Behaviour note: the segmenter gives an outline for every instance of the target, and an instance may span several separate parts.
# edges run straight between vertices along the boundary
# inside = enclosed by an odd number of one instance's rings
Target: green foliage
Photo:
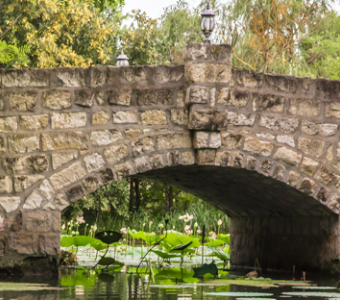
[[[27,65],[29,61],[27,55],[29,53],[30,49],[27,45],[21,47],[17,47],[13,45],[9,45],[4,41],[0,41],[0,65],[9,66],[15,66],[19,67]]]

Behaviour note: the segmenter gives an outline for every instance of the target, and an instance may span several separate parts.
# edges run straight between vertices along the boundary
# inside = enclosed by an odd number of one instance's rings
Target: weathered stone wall
[[[124,177],[145,174],[154,170],[165,170],[169,167],[199,165],[234,170],[245,169],[240,178],[248,176],[254,180],[246,193],[230,179],[231,194],[239,201],[229,201],[228,195],[220,192],[221,186],[216,186],[213,204],[221,208],[232,217],[255,217],[268,215],[295,216],[313,215],[326,216],[339,213],[340,149],[338,125],[340,117],[339,82],[263,74],[231,69],[231,48],[227,45],[216,46],[192,44],[183,51],[184,66],[99,67],[20,70],[1,70],[0,123],[0,223],[3,229],[0,238],[0,268],[26,269],[40,257],[47,257],[52,265],[59,253],[60,211],[73,202],[104,185]],[[276,185],[282,190],[285,183],[291,187],[286,197],[277,200],[278,194],[273,191]],[[267,190],[261,199],[256,192],[256,179]],[[197,174],[190,173],[187,178],[194,182]],[[200,194],[200,186],[193,193]],[[249,180],[243,179],[245,188]]]

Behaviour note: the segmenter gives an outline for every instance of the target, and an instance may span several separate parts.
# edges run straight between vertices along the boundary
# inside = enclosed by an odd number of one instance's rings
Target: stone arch
[[[314,252],[325,253],[325,257],[314,261],[307,255],[298,257],[311,269],[330,269],[333,259],[338,257],[338,219],[340,198],[339,133],[339,82],[265,74],[231,69],[231,46],[191,44],[183,52],[184,66],[155,66],[72,68],[21,70],[0,70],[3,86],[0,102],[0,223],[5,223],[5,230],[0,239],[0,268],[25,269],[25,258],[47,256],[57,259],[60,233],[60,210],[103,185],[128,176],[143,176],[167,180],[201,196],[226,212],[231,218],[235,249],[235,264],[252,266],[254,257],[240,250],[257,243],[257,254],[266,266],[281,268],[280,260],[295,263],[294,250],[304,253],[305,248],[291,249],[288,256],[283,256],[277,248],[272,251],[278,258],[266,259],[267,252],[260,253],[266,243],[276,234],[282,239],[275,244],[284,246],[284,231],[294,241],[299,238]],[[266,235],[259,237],[258,226],[265,228]],[[297,234],[292,228],[306,228]],[[318,244],[309,241],[314,234]],[[252,243],[244,244],[247,239]]]

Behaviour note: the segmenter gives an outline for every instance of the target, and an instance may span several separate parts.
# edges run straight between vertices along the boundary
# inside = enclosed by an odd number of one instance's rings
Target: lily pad
[[[340,293],[324,292],[284,292],[283,294],[292,296],[317,297],[321,297],[336,298],[340,298]]]
[[[210,293],[205,293],[205,295],[218,296],[223,296],[240,297],[260,297],[273,296],[273,294],[271,293],[266,293],[248,292],[208,292]]]
[[[102,257],[98,262],[99,265],[105,265],[103,266],[114,265],[118,265],[120,266],[125,264],[122,263],[117,261],[113,258],[109,257]]]
[[[119,241],[122,236],[122,234],[114,231],[106,231],[102,232],[96,233],[95,238],[101,240],[103,243],[110,244],[114,243]]]

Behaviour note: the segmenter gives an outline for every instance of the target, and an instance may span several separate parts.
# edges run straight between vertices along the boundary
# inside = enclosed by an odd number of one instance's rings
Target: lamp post
[[[129,66],[129,59],[124,53],[123,49],[122,48],[121,55],[120,54],[117,58],[117,65],[118,67],[123,66]]]
[[[200,15],[202,16],[201,23],[201,29],[206,38],[204,41],[204,43],[211,43],[209,39],[210,36],[214,28],[215,24],[215,18],[214,20],[215,15],[211,9],[210,11],[210,6],[208,1],[206,10]]]

